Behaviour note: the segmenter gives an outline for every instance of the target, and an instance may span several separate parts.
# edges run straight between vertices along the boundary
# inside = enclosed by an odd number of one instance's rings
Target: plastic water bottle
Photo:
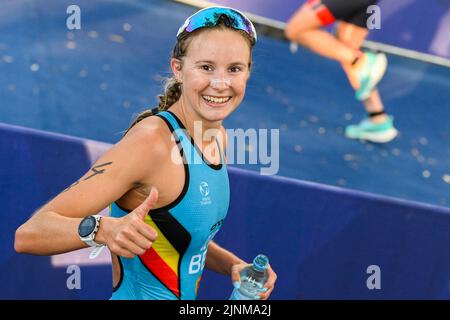
[[[267,269],[269,261],[265,255],[260,254],[253,259],[253,264],[248,266],[241,270],[240,275],[240,281],[241,279],[240,287],[234,289],[231,295],[230,300],[256,300],[255,297],[258,294],[264,292],[263,289],[268,277]]]

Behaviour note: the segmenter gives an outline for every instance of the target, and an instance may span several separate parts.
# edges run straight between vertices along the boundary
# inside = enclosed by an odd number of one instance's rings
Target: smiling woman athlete
[[[256,32],[251,22],[242,13],[230,8],[212,7],[199,11],[187,19],[179,30],[170,65],[174,75],[167,83],[164,95],[160,96],[159,110],[149,110],[139,115],[120,141],[104,154],[84,176],[41,208],[16,231],[15,248],[17,252],[45,255],[59,254],[90,246],[107,246],[112,254],[114,285],[113,299],[195,299],[204,266],[219,273],[231,276],[233,282],[239,281],[239,271],[248,264],[212,241],[227,213],[229,202],[229,185],[224,156],[226,138],[222,122],[242,102],[250,72],[253,46],[256,42]],[[269,266],[269,279],[264,286],[268,289],[257,298],[267,299],[275,286],[276,275]],[[111,216],[102,218],[94,215],[109,205]],[[212,135],[202,135],[206,130],[216,133]],[[200,136],[193,130],[200,130]],[[196,140],[191,137],[203,137]]]

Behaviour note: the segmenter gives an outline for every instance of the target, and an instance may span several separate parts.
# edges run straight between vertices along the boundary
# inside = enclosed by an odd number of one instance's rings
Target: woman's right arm
[[[163,156],[164,151],[164,143],[160,143],[161,137],[156,127],[148,127],[140,126],[140,128],[134,128],[120,141],[99,158],[88,172],[77,181],[38,210],[32,217],[16,230],[14,247],[16,252],[40,255],[50,255],[63,253],[87,247],[85,243],[80,240],[78,233],[78,225],[84,217],[98,213],[146,178],[152,177],[152,170],[158,169],[150,163],[160,163],[158,157]],[[157,201],[157,191],[153,190],[144,202],[129,214],[121,218],[103,217],[100,223],[100,227],[95,239],[99,243],[106,244],[112,252],[121,256],[130,257],[141,254],[149,248],[157,236],[155,230],[145,223],[144,219],[148,211]]]

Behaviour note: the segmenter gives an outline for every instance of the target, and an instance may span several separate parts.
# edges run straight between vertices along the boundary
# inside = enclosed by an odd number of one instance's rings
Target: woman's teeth
[[[202,96],[205,101],[215,103],[224,103],[230,100],[232,98],[230,97],[220,97],[206,96]]]

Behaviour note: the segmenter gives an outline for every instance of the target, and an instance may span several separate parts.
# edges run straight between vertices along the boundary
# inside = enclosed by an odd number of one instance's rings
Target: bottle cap
[[[253,261],[253,265],[257,271],[263,271],[267,268],[269,261],[268,257],[264,255],[260,254],[256,256]]]

